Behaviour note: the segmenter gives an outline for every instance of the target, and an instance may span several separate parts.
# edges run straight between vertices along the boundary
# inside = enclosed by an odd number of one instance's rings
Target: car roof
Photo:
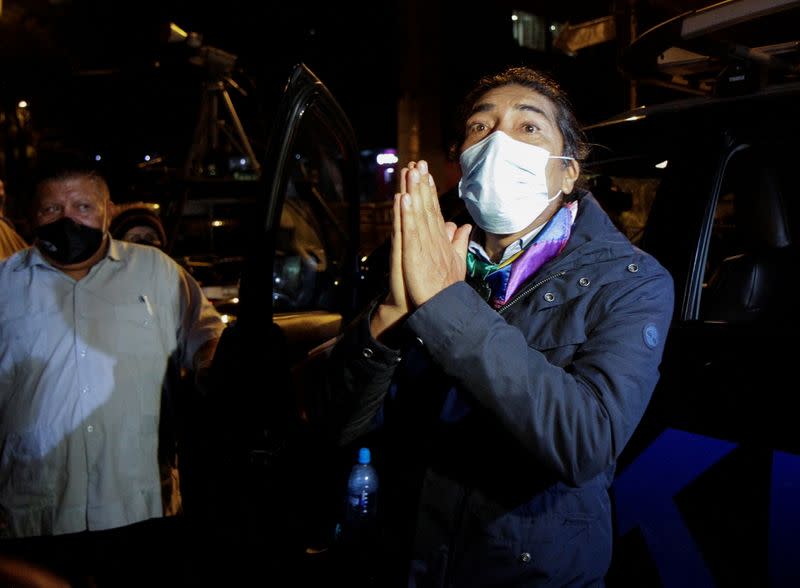
[[[643,84],[662,85],[688,94],[703,95],[720,95],[731,92],[740,93],[743,87],[750,91],[758,87],[800,80],[800,31],[796,25],[800,20],[800,3],[796,0],[726,0],[695,10],[691,10],[663,22],[640,34],[622,53],[619,66],[627,76]]]
[[[607,149],[617,152],[637,152],[641,154],[659,150],[665,143],[694,142],[719,137],[722,132],[734,133],[744,139],[759,137],[765,140],[772,136],[787,136],[791,133],[800,133],[800,82],[770,86],[744,95],[717,97],[694,97],[636,108],[619,114],[597,123],[584,127],[591,146],[590,160],[605,159]]]
[[[692,140],[697,134],[736,129],[746,134],[754,131],[763,136],[771,132],[783,133],[787,127],[796,129],[800,103],[800,30],[795,25],[800,19],[800,3],[796,0],[727,0],[700,9],[688,11],[661,23],[638,36],[623,53],[619,66],[626,75],[640,84],[663,85],[683,91],[683,98],[666,102],[640,106],[583,128],[592,142],[604,145],[609,141],[614,147],[641,151],[665,141]]]
[[[585,126],[587,130],[650,117],[670,117],[680,115],[691,115],[695,113],[701,113],[705,116],[710,112],[726,113],[753,108],[761,104],[778,104],[785,103],[792,106],[797,106],[796,100],[800,97],[800,81],[797,82],[770,86],[750,92],[737,95],[719,96],[700,96],[675,100],[651,105],[644,105],[618,114],[597,123]]]

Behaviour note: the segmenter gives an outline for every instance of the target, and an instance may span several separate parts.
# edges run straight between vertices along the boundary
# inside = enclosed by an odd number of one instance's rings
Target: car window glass
[[[177,234],[172,254],[179,258],[187,255],[200,256],[217,256],[221,257],[242,256],[245,246],[243,224],[255,211],[255,198],[236,198],[214,197],[213,198],[191,199],[185,203],[178,224]]]
[[[587,186],[618,228],[635,244],[640,243],[667,162],[655,161],[652,157],[642,158],[636,157],[605,164],[594,165],[585,175]]]
[[[786,263],[793,248],[785,202],[783,182],[779,175],[779,167],[774,165],[770,157],[761,157],[757,148],[747,148],[733,154],[725,168],[714,212],[702,285],[700,318],[707,321],[748,322],[779,312],[784,285],[782,275],[786,274]]]
[[[222,314],[226,322],[234,320],[238,312],[240,278],[247,249],[246,237],[252,231],[246,224],[256,218],[257,211],[255,196],[245,197],[226,197],[222,195],[190,198],[184,202],[176,228],[176,236],[171,255],[188,270],[201,286],[205,294]],[[219,194],[225,194],[225,189],[219,188]]]
[[[279,225],[276,232],[276,245],[273,272],[273,307],[276,312],[307,310],[335,310],[337,303],[337,289],[340,284],[350,234],[348,204],[343,180],[346,163],[345,151],[319,111],[312,105],[307,109],[301,121],[290,156],[288,175]]]

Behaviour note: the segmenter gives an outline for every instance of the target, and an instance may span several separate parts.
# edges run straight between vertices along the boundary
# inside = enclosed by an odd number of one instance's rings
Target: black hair
[[[110,191],[108,183],[101,171],[93,160],[81,152],[64,149],[45,153],[40,155],[33,173],[33,197],[30,202],[30,214],[34,213],[43,187],[47,182],[60,181],[76,178],[87,178],[95,184],[100,194],[106,200],[110,200]]]

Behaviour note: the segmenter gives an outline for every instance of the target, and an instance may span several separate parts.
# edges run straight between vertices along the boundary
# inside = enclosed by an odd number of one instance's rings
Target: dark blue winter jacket
[[[415,586],[601,586],[611,558],[612,535],[609,490],[618,456],[642,417],[657,382],[664,343],[673,312],[674,292],[671,276],[654,258],[633,246],[613,225],[591,195],[581,200],[569,242],[561,254],[541,268],[507,305],[495,311],[466,281],[452,285],[414,311],[405,324],[405,337],[399,350],[388,348],[370,337],[368,312],[352,325],[335,346],[331,356],[328,399],[339,419],[342,443],[360,441],[369,432],[381,479],[381,506],[391,554],[403,562],[400,584]]]

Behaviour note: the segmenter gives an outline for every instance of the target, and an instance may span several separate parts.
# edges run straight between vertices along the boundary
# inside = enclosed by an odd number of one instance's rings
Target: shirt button
[[[81,389],[81,393],[83,394],[87,394],[88,392],[88,387],[84,387]]]
[[[552,302],[555,300],[555,296],[552,292],[548,292],[544,294],[544,300],[548,302]]]
[[[86,429],[88,431],[86,432],[92,433],[94,429],[95,428],[91,425],[88,425]]]
[[[367,347],[362,350],[362,355],[363,357],[368,359],[372,357],[374,353],[372,349],[368,347]]]
[[[579,279],[579,285],[583,287],[588,287],[591,283],[589,278],[583,277]]]
[[[417,344],[417,345],[422,346],[424,345],[424,342],[422,338],[418,336],[417,336],[415,340]]]
[[[86,357],[87,353],[86,349],[81,349],[80,352],[80,357]]]
[[[632,263],[627,266],[627,270],[632,273],[635,273],[639,271],[638,265],[634,263]]]
[[[524,564],[526,564],[530,562],[532,558],[531,557],[530,553],[526,552],[524,552],[519,555],[519,561]]]

